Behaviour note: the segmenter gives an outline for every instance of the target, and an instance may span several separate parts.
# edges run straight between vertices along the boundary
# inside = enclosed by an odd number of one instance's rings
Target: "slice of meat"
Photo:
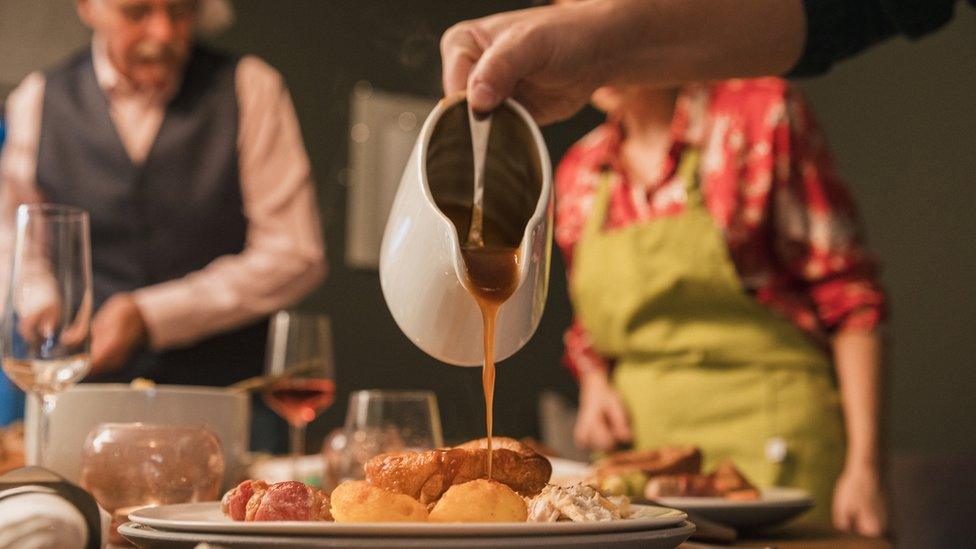
[[[267,489],[268,485],[262,481],[249,479],[242,482],[237,486],[226,493],[222,498],[220,507],[223,514],[236,521],[241,521],[245,520],[247,506],[248,502],[256,491],[263,491]]]
[[[742,472],[737,469],[731,460],[726,459],[721,462],[711,474],[712,480],[716,490],[720,494],[731,499],[758,499],[759,493],[755,486],[751,484]]]
[[[318,490],[297,481],[286,481],[269,485],[265,491],[256,491],[247,504],[245,520],[250,521],[313,521],[332,520],[328,496]]]
[[[714,471],[708,474],[660,475],[650,478],[646,485],[644,494],[646,498],[651,499],[662,497],[721,497],[738,500],[751,500],[758,499],[760,493],[733,464],[730,460],[723,460]]]
[[[464,447],[434,450],[423,452],[403,452],[383,454],[373,458],[365,464],[366,479],[372,484],[393,492],[409,495],[426,504],[434,502],[451,486],[474,480],[487,478],[487,449],[477,448],[481,441],[472,441]],[[515,440],[496,437],[502,447],[492,450],[493,464],[492,479],[508,486],[523,496],[530,497],[539,493],[548,483],[552,469],[548,459],[526,448]]]
[[[680,475],[661,475],[650,478],[644,488],[644,496],[648,499],[654,499],[662,497],[712,497],[720,495],[715,489],[710,475],[694,474],[682,474]]]
[[[594,467],[596,476],[600,477],[613,474],[624,474],[635,471],[639,471],[649,476],[664,475],[697,474],[701,472],[702,455],[699,448],[691,446],[681,447],[662,447],[658,449],[625,451],[612,454],[595,463]]]
[[[260,480],[246,480],[225,494],[221,501],[221,511],[232,520],[243,521],[261,521],[290,520],[305,521],[332,520],[328,496],[322,492],[300,482],[292,481],[281,482],[270,485]]]

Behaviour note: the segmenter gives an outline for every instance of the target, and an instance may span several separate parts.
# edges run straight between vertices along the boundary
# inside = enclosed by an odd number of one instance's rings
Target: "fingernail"
[[[482,107],[489,108],[494,106],[498,100],[497,98],[497,94],[491,86],[483,82],[478,82],[470,92],[470,97],[472,104],[478,107]]]

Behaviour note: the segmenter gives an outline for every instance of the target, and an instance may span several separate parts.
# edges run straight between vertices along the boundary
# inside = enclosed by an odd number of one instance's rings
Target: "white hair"
[[[199,0],[198,14],[196,31],[200,36],[207,37],[212,37],[217,35],[224,31],[232,25],[234,21],[234,10],[229,0]],[[99,4],[103,4],[104,0],[97,0]]]
[[[234,21],[234,12],[229,0],[200,0],[199,11],[197,23],[197,32],[202,36],[207,37],[211,37],[219,34],[231,26]]]

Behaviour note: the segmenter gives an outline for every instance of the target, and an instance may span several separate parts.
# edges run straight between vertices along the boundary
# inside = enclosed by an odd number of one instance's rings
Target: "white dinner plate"
[[[452,537],[430,536],[325,536],[275,535],[260,534],[248,535],[224,533],[190,532],[160,530],[132,522],[121,525],[117,531],[141,549],[194,549],[202,543],[229,549],[273,548],[390,549],[553,549],[672,549],[687,539],[696,529],[692,523],[685,521],[677,525],[658,529],[615,532],[537,536],[470,536]]]
[[[508,523],[340,523],[321,521],[276,521],[252,522],[234,521],[224,516],[217,501],[142,508],[128,515],[129,520],[157,529],[174,531],[246,534],[310,535],[325,536],[478,536],[516,536],[612,532],[656,529],[680,524],[688,516],[684,512],[662,507],[639,505],[644,512],[641,518],[596,522]]]
[[[713,497],[665,497],[655,498],[655,502],[691,513],[734,528],[753,528],[770,526],[782,523],[812,508],[814,503],[808,492],[797,488],[773,487],[761,490],[761,496],[758,500],[744,501]]]

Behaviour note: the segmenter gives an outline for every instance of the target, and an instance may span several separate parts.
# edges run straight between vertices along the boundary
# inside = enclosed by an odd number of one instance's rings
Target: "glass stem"
[[[38,394],[37,396],[40,407],[39,422],[39,427],[35,441],[34,452],[34,464],[43,467],[50,461],[48,455],[50,444],[50,427],[51,417],[56,404],[57,398],[56,394]]]
[[[306,423],[298,425],[290,425],[289,432],[289,442],[291,458],[292,479],[299,480],[298,459],[305,454],[305,443]]]

